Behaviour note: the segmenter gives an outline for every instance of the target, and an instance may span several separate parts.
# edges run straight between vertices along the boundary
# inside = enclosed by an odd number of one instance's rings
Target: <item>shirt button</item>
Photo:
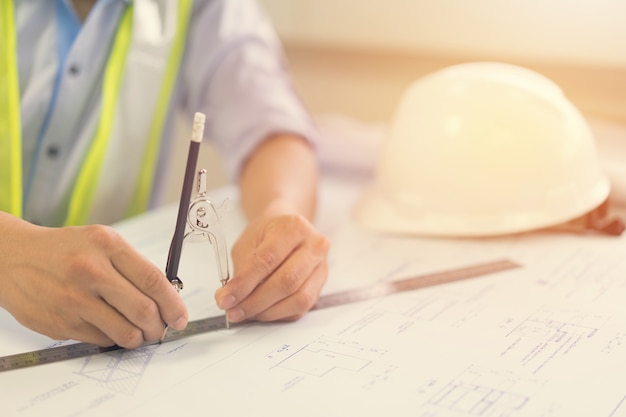
[[[75,76],[79,74],[81,70],[80,65],[76,63],[72,64],[71,64],[69,68],[69,72],[70,74]]]
[[[60,148],[56,145],[51,145],[46,149],[46,153],[49,158],[55,158],[59,155],[60,151]]]

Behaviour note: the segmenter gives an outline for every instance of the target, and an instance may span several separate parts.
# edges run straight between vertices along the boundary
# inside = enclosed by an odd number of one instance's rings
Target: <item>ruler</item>
[[[0,372],[16,369],[56,362],[95,355],[110,352],[127,350],[119,346],[103,347],[88,343],[81,342],[12,355],[0,357]],[[176,340],[199,334],[227,328],[224,315],[189,322],[185,329],[181,330],[175,330],[169,329],[163,341],[145,344],[145,346]],[[230,327],[236,326],[231,322]]]
[[[339,292],[321,296],[312,310],[316,310],[383,297],[391,294],[415,290],[472,278],[520,267],[520,265],[508,260],[504,259],[432,273],[425,274],[403,279],[375,284],[367,287]],[[95,355],[110,352],[126,350],[120,346],[102,347],[92,344],[81,342],[12,355],[0,357],[0,372]],[[189,322],[184,330],[174,330],[170,329],[161,343],[165,343],[199,334],[225,329],[227,324],[223,315]],[[237,323],[231,323],[230,328],[237,327]]]

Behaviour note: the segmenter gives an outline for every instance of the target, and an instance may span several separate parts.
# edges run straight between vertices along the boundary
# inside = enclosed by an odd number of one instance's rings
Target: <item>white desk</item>
[[[349,182],[329,181],[323,187],[319,227],[331,237],[330,275],[325,293],[504,257],[523,264],[521,268],[456,283],[313,312],[296,323],[252,324],[131,351],[123,351],[0,373],[0,416],[220,416],[378,416],[388,414],[418,417],[468,416],[625,417],[626,409],[626,237],[618,238],[541,234],[499,239],[459,240],[377,237],[360,229],[350,219],[350,209],[362,188]],[[220,314],[214,307],[213,293],[219,284],[210,244],[198,242],[185,246],[179,274],[185,282],[184,296],[193,319]],[[118,225],[118,229],[157,265],[164,267],[177,207],[169,207]],[[7,312],[0,312],[0,356],[52,346],[55,342],[19,326]],[[243,226],[241,215],[236,206],[226,223],[231,244]],[[229,195],[237,201],[231,187],[212,193],[215,202]]]

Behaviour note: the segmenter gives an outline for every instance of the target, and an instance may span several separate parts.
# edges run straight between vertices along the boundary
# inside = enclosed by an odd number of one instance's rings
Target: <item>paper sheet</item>
[[[0,416],[125,416],[150,415],[221,416],[271,415],[286,416],[373,416],[388,415],[427,417],[462,416],[517,417],[625,417],[626,409],[626,238],[541,234],[498,239],[464,240],[378,237],[365,232],[349,221],[351,205],[360,188],[338,182],[325,185],[319,225],[331,238],[330,277],[325,293],[506,257],[521,264],[520,268],[465,281],[312,312],[295,323],[252,324],[135,350],[117,352],[0,373]],[[184,296],[193,319],[220,314],[214,307],[213,293],[219,284],[211,247],[205,242],[184,246],[180,275],[185,282]],[[169,208],[120,225],[118,229],[158,265],[164,266],[176,210]],[[55,342],[22,328],[4,311],[0,316],[0,356],[54,345]],[[243,224],[236,209],[230,218],[229,237],[231,243]]]

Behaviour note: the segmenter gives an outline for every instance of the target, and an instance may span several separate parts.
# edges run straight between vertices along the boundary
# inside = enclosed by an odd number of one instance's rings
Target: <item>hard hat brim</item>
[[[393,200],[379,187],[375,185],[366,190],[361,200],[357,202],[354,212],[355,218],[360,225],[372,231],[391,234],[442,237],[491,237],[523,233],[551,227],[573,220],[590,212],[599,206],[608,198],[610,191],[610,183],[607,177],[601,177],[592,188],[585,190],[587,195],[581,196],[574,201],[563,201],[556,207],[537,207],[535,211],[511,212],[490,212],[481,213],[456,211],[446,212],[404,206]]]

